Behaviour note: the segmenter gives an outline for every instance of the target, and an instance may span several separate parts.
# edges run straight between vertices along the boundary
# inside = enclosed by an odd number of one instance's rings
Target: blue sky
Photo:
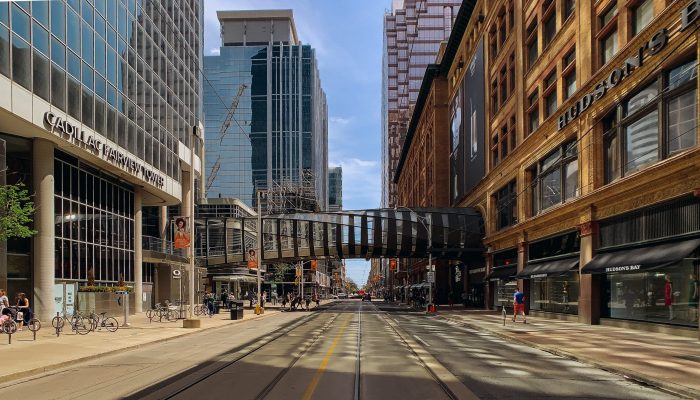
[[[329,158],[331,165],[343,165],[343,204],[345,209],[377,208],[380,204],[381,94],[381,74],[383,17],[385,10],[391,6],[390,0],[205,0],[205,30],[204,55],[216,54],[220,45],[219,26],[216,16],[216,10],[255,9],[293,9],[298,34],[302,42],[312,45],[316,50],[322,84],[327,96],[329,120]],[[364,284],[369,270],[369,262],[362,260],[347,260],[347,274],[359,285]]]

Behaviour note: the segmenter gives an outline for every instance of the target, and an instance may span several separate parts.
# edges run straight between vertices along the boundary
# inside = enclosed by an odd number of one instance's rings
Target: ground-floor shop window
[[[604,297],[602,315],[611,318],[633,320],[691,326],[698,326],[698,287],[699,261],[691,259],[684,259],[675,265],[655,271],[635,273],[622,273],[608,274],[603,278],[602,291]]]
[[[517,287],[517,280],[495,280],[494,283],[494,288],[493,299],[494,309],[500,309],[501,306],[506,306],[506,309],[512,309],[513,303],[513,295]]]
[[[564,275],[551,277],[534,278],[530,280],[530,310],[572,314],[578,314],[579,282],[579,275],[578,271],[570,271]]]

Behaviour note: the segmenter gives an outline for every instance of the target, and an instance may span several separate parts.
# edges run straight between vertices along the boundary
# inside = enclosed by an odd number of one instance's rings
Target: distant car
[[[352,293],[354,294],[351,294],[350,298],[353,299],[361,299],[362,297],[363,296],[357,293]]]
[[[340,299],[347,299],[348,297],[346,293],[338,293],[337,298]]]

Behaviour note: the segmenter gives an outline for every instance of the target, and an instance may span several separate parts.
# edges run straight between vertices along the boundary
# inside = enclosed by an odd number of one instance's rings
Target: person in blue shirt
[[[525,297],[524,293],[520,291],[518,287],[516,287],[513,297],[514,311],[512,321],[515,322],[517,317],[518,313],[522,313],[523,319],[523,323],[526,323],[525,306],[525,302],[524,304]]]

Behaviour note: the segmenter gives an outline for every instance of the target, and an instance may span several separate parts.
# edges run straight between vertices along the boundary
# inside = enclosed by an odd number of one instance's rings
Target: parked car
[[[337,298],[340,299],[347,299],[348,297],[346,293],[338,293]]]

